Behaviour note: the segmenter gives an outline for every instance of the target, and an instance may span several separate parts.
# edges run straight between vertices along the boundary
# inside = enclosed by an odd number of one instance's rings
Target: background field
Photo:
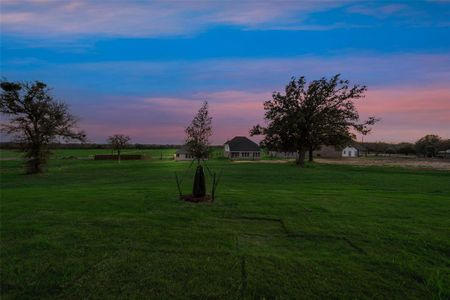
[[[101,154],[112,154],[112,150],[108,149],[53,149],[52,152],[52,159],[66,159],[71,158],[88,159],[92,159],[94,155]],[[161,159],[165,160],[169,160],[173,159],[173,155],[176,153],[177,149],[125,149],[120,152],[123,154],[140,154],[148,156],[156,160]],[[0,149],[0,159],[6,159],[19,158],[23,155],[20,151],[12,150]],[[217,158],[223,155],[223,147],[213,147],[211,151],[212,158]]]
[[[117,162],[107,161],[52,159],[48,173],[35,176],[23,175],[21,162],[16,160],[1,160],[1,263],[0,274],[2,298],[121,298],[306,298],[423,298],[450,299],[450,172],[386,167],[310,164],[304,169],[299,169],[289,163],[231,163],[225,160],[212,160],[207,163],[211,169],[223,172],[215,204],[190,204],[178,200],[174,172],[185,178],[182,188],[189,193],[193,170],[186,172],[189,163],[166,160],[130,161]],[[89,157],[94,152],[83,150],[60,150],[73,152],[56,153],[56,157],[71,156]],[[13,153],[1,151],[2,157],[14,157]]]

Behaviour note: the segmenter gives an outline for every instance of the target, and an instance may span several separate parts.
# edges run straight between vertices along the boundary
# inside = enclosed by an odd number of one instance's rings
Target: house
[[[295,159],[298,157],[298,153],[296,152],[292,152],[274,151],[269,151],[268,153],[270,157],[275,158],[291,159]]]
[[[450,159],[450,149],[448,149],[444,151],[439,151],[437,155],[437,157],[446,159]]]
[[[330,146],[322,145],[320,148],[313,151],[313,156],[315,157],[326,158],[340,158],[342,154],[340,148],[336,148],[335,146]],[[273,151],[269,151],[269,155],[272,157],[282,158],[289,159],[295,159],[299,156],[297,152],[287,152]],[[306,153],[306,156],[308,156],[308,153]]]
[[[231,159],[236,159],[259,160],[261,156],[261,152],[260,148],[257,144],[246,137],[242,136],[237,136],[232,139],[228,141],[224,144],[224,156]]]
[[[176,161],[180,161],[193,160],[194,158],[193,156],[188,153],[186,145],[183,145],[182,147],[175,152],[174,156],[174,160]]]
[[[178,149],[177,149],[174,155],[174,160],[176,161],[180,161],[193,160],[194,158],[193,156],[188,153],[187,148],[185,145]]]
[[[339,158],[343,155],[342,154],[341,148],[335,146],[325,145],[321,145],[320,148],[312,152],[314,157],[327,158]]]
[[[177,161],[189,161],[195,159],[193,155],[189,154],[187,150],[187,146],[185,145],[182,146],[176,151],[174,155],[174,160]],[[208,157],[206,157],[202,159],[206,161]]]
[[[342,151],[342,157],[358,157],[359,155],[359,150],[353,146],[346,146]]]
[[[358,156],[366,156],[367,158],[368,154],[368,150],[365,146],[364,147],[362,143],[354,143],[353,146],[355,148],[358,150]]]
[[[348,146],[343,148],[339,147],[323,145],[320,148],[313,151],[313,157],[324,158],[330,158],[353,157],[358,157],[360,153],[359,146]],[[293,159],[298,157],[297,152],[289,152],[269,151],[269,155],[272,157],[291,159],[289,158]],[[308,156],[308,153],[305,154]]]

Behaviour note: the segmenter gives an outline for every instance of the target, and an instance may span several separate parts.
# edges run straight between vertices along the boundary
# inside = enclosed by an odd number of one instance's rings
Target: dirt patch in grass
[[[450,160],[432,159],[428,159],[410,158],[386,157],[380,158],[353,158],[331,159],[327,159],[319,158],[315,159],[316,162],[328,164],[357,165],[355,166],[397,166],[409,168],[423,169],[446,170],[450,170]]]
[[[275,164],[284,163],[293,162],[293,160],[234,160],[233,163],[260,163]]]
[[[212,203],[213,201],[212,196],[210,195],[206,195],[203,197],[196,197],[192,195],[184,195],[180,196],[180,199],[189,202],[199,203],[202,202]]]

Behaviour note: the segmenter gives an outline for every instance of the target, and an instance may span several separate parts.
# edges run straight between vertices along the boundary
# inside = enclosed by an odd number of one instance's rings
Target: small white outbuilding
[[[342,157],[357,157],[359,156],[358,149],[355,149],[357,148],[350,146],[346,146],[342,151]]]
[[[174,155],[174,160],[176,161],[180,161],[193,160],[194,158],[193,156],[188,153],[187,148],[185,145],[178,149]]]
[[[195,159],[195,157],[191,154],[190,154],[186,145],[184,145],[174,153],[174,160],[177,161],[191,161]],[[207,160],[208,158],[207,156],[203,158],[203,160]]]

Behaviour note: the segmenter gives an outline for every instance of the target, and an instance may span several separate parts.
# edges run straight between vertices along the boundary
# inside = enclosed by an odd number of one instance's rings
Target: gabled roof
[[[248,152],[256,151],[260,151],[260,147],[257,144],[246,137],[242,136],[237,136],[232,139],[226,142],[225,144],[228,144],[230,148],[230,151],[250,151]]]
[[[354,145],[348,145],[344,147],[340,147],[343,148],[340,150],[343,150],[347,148],[352,148],[356,150],[360,150]]]
[[[351,145],[355,148],[360,151],[365,151],[367,150],[362,144],[358,142],[355,142]]]
[[[178,149],[176,150],[176,154],[188,154],[187,147],[188,146],[184,145],[182,146]]]

